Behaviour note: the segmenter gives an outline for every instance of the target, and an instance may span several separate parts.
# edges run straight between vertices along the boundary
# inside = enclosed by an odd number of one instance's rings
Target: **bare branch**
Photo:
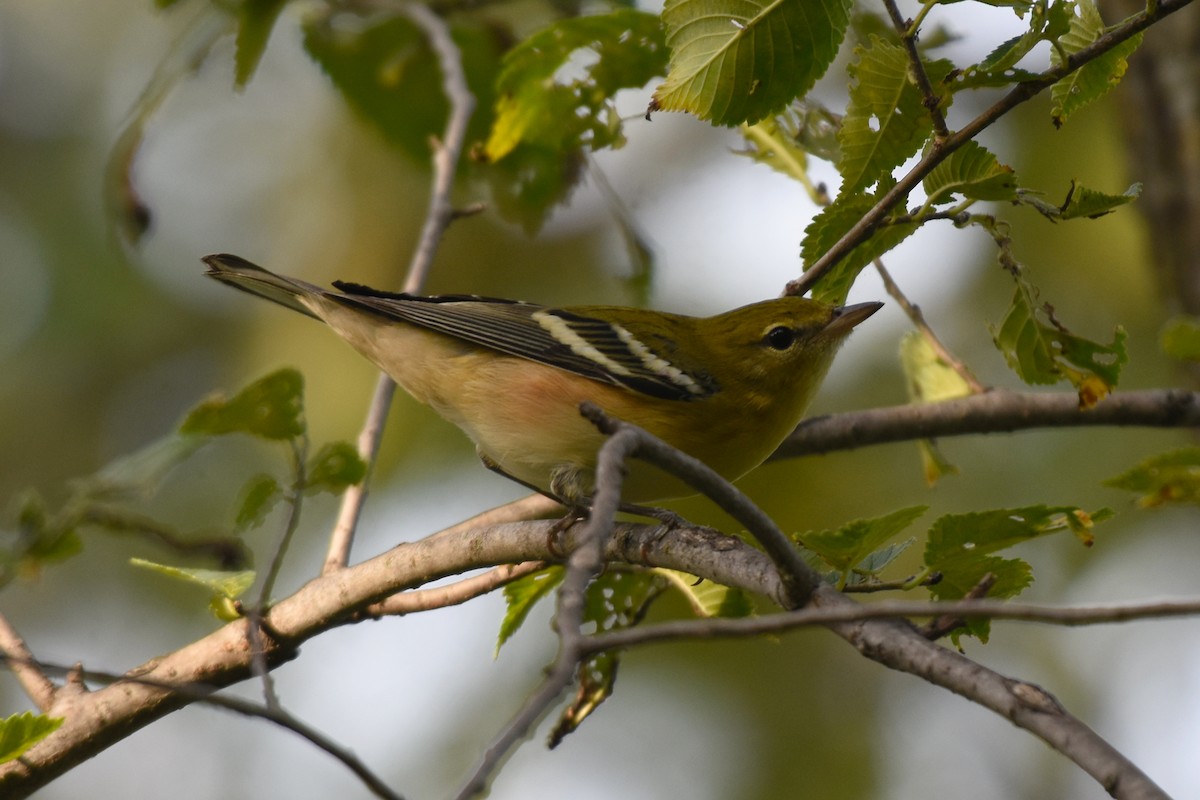
[[[821,582],[820,576],[804,561],[796,547],[768,516],[743,493],[701,461],[685,454],[638,427],[606,415],[596,406],[586,402],[580,407],[583,414],[603,432],[611,436],[631,431],[638,436],[637,457],[681,478],[747,527],[777,566],[786,591],[785,607],[796,608],[806,605],[812,592]]]
[[[967,366],[948,349],[928,324],[920,307],[910,301],[893,279],[880,258],[873,262],[888,294],[895,300],[914,326],[927,341],[938,359],[955,371],[966,384],[972,393],[977,394],[986,391],[986,387],[981,384]]]
[[[450,197],[457,165],[465,142],[467,128],[475,103],[463,71],[461,56],[446,23],[425,5],[412,2],[399,5],[396,9],[410,18],[425,34],[438,59],[443,79],[443,90],[449,102],[450,109],[441,142],[433,142],[433,180],[429,206],[420,238],[412,256],[402,291],[409,293],[420,293],[445,230],[458,216]],[[322,571],[326,574],[344,567],[348,562],[355,529],[366,497],[371,476],[369,472],[362,481],[345,492]],[[364,425],[357,442],[359,455],[369,467],[375,463],[386,418],[396,387],[388,376],[381,373]]]
[[[740,638],[783,633],[798,629],[871,620],[951,616],[964,619],[1010,620],[1043,623],[1067,627],[1078,627],[1125,622],[1135,620],[1200,616],[1200,598],[1148,602],[1059,607],[991,600],[971,600],[942,602],[891,600],[823,608],[811,607],[763,616],[739,618],[714,618],[671,621],[591,635],[583,648],[587,654],[683,640],[719,638]]]
[[[904,405],[810,418],[802,422],[773,455],[772,459],[824,453],[892,442],[973,434],[1007,432],[1037,428],[1059,428],[1081,426],[1128,426],[1174,428],[1200,427],[1200,394],[1177,389],[1113,393],[1091,409],[1080,410],[1076,393],[1024,393],[995,389],[979,395],[936,403]]]
[[[542,683],[500,733],[486,751],[480,764],[456,797],[465,800],[485,793],[492,777],[516,745],[531,734],[534,727],[572,682],[577,665],[584,659],[581,649],[585,638],[581,630],[585,615],[587,586],[603,567],[605,544],[611,537],[621,500],[625,461],[641,446],[640,431],[630,426],[612,433],[598,452],[596,474],[596,494],[579,544],[571,550],[558,594],[558,607],[554,622],[559,641],[558,655]]]
[[[372,617],[397,616],[458,605],[485,594],[547,567],[547,561],[530,561],[517,564],[507,564],[496,567],[482,574],[440,587],[415,590],[395,595],[368,608],[364,614]]]
[[[0,654],[13,672],[18,681],[37,708],[44,712],[50,709],[53,704],[58,689],[38,665],[23,639],[5,616],[0,613]]]

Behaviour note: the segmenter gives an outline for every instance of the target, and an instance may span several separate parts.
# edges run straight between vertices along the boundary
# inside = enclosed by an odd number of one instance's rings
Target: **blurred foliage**
[[[431,135],[439,134],[446,108],[432,51],[407,19],[316,7],[294,13],[279,0],[234,4],[234,34],[147,119],[122,169],[156,219],[140,255],[117,252],[98,209],[104,163],[153,61],[187,26],[190,2],[157,1],[171,12],[148,21],[147,2],[137,0],[121,14],[13,2],[0,9],[0,240],[14,256],[0,263],[12,302],[33,321],[19,330],[5,304],[0,348],[0,490],[19,529],[45,532],[31,562],[49,567],[6,589],[5,609],[32,638],[61,636],[71,657],[116,661],[146,657],[208,630],[189,595],[119,571],[133,553],[160,562],[174,547],[142,538],[83,542],[77,534],[79,489],[128,470],[160,471],[146,515],[124,514],[122,524],[199,533],[233,525],[261,552],[252,534],[290,490],[263,455],[226,441],[221,452],[183,453],[179,437],[155,446],[195,398],[287,360],[300,360],[311,384],[311,422],[348,436],[366,404],[371,375],[318,329],[263,314],[264,327],[232,319],[200,288],[198,256],[233,238],[301,262],[299,271],[391,284],[419,223]],[[843,116],[825,96],[798,98],[837,55],[849,7],[828,5],[816,23],[818,47],[762,59],[767,34],[796,31],[796,6],[716,6],[712,33],[727,42],[729,57],[698,59],[693,20],[708,4],[673,2],[660,46],[643,12],[566,3],[476,4],[447,11],[478,106],[457,197],[490,197],[496,211],[543,236],[532,243],[490,215],[454,226],[430,287],[548,300],[629,301],[609,216],[585,208],[565,227],[552,223],[588,173],[587,150],[632,139],[616,92],[662,76],[658,106],[687,108],[722,125],[758,120],[742,132],[756,158],[809,185],[821,159],[839,168],[844,190],[808,226],[798,262],[752,250],[754,230],[698,230],[690,218],[669,221],[692,237],[741,236],[748,252],[734,279],[777,259],[809,266],[894,184],[893,169],[928,145],[932,129],[889,28],[876,18],[857,21],[849,102]],[[1044,98],[1014,112],[1006,135],[964,147],[926,177],[921,198],[900,206],[815,289],[820,297],[842,301],[871,260],[899,246],[928,247],[902,282],[925,301],[931,323],[987,383],[1068,380],[1085,399],[1121,387],[1164,385],[1173,379],[1155,344],[1162,321],[1135,216],[1122,212],[1091,221],[1137,197],[1085,188],[1129,186],[1106,96],[1124,70],[1134,40]],[[938,596],[960,596],[993,571],[995,597],[1025,586],[1034,563],[1050,595],[1117,558],[1156,559],[1162,581],[1187,580],[1187,556],[1128,546],[1142,521],[1119,504],[1135,491],[1141,504],[1195,500],[1194,453],[1154,454],[1182,443],[1176,431],[1085,431],[939,442],[962,471],[930,492],[909,444],[763,467],[742,485],[847,583],[942,572]],[[638,674],[704,708],[725,738],[754,742],[735,771],[739,797],[779,797],[801,785],[814,797],[868,797],[892,778],[886,732],[875,726],[903,689],[825,637],[800,635],[778,642],[690,644],[627,655]],[[1093,6],[1080,2],[1010,2],[1028,29],[971,63],[925,60],[942,112],[969,113],[978,103],[972,92],[1032,76],[1040,41],[1074,52],[1098,33]],[[458,433],[401,399],[377,477],[381,488],[435,480],[473,459]],[[590,607],[597,626],[692,613],[746,613],[745,597],[688,595],[676,577],[616,571]],[[855,344],[816,411],[904,402],[906,380],[890,348]],[[681,154],[673,141],[629,171],[654,176],[642,207],[700,186],[688,169],[721,162],[730,139],[713,137],[703,151]],[[922,228],[969,213],[966,232],[991,245],[974,263],[952,263]],[[333,491],[362,477],[346,444],[291,464]],[[1119,511],[1091,552],[1034,541],[1046,533],[1087,529],[1079,510],[1110,504]],[[617,664],[592,664],[571,711],[574,725],[608,694]],[[923,549],[896,540],[917,496],[936,516]],[[299,430],[286,385],[272,397],[271,431],[290,440]],[[229,575],[166,567],[220,596],[237,597]],[[241,402],[236,395],[192,419],[209,434],[239,428],[222,417]],[[643,62],[614,76],[603,54],[650,42]],[[317,518],[294,576],[310,576],[325,525]],[[501,634],[506,639],[553,584],[535,584]],[[730,527],[703,500],[676,506],[694,520]],[[1179,326],[1167,331],[1168,350],[1187,358],[1193,334]],[[486,702],[506,713],[521,685],[486,691]],[[553,45],[555,69],[526,60],[538,39]],[[710,202],[770,203],[766,192],[732,191]],[[169,144],[188,128],[237,136]],[[318,63],[329,83],[304,84],[305,56]],[[90,607],[65,620],[63,598],[90,598]],[[292,126],[320,96],[319,124]],[[369,123],[367,132],[335,112],[340,102]],[[658,713],[620,705],[620,688],[605,714]],[[1021,559],[992,555],[994,543],[1019,546]],[[482,698],[460,722],[477,729]],[[929,19],[921,33],[926,50],[938,40]],[[103,467],[129,451],[145,462]],[[227,164],[242,165],[241,183],[228,182]],[[290,176],[274,183],[257,176],[260,169]],[[313,685],[329,688],[314,658]]]

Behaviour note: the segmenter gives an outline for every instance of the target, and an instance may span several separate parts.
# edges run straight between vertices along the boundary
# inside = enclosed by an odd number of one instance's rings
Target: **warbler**
[[[733,481],[762,463],[799,422],[838,348],[852,329],[882,306],[876,302],[836,307],[796,296],[773,299],[703,318],[618,306],[545,307],[534,303],[461,295],[424,297],[380,291],[352,283],[334,282],[336,292],[270,272],[235,255],[205,256],[210,277],[323,321],[415,398],[463,430],[473,441],[484,464],[574,507],[585,506],[594,489],[594,467],[604,436],[579,413],[580,403],[590,401],[610,415],[639,426]],[[646,503],[695,493],[686,484],[658,469],[639,462],[630,464],[623,495],[627,503]]]

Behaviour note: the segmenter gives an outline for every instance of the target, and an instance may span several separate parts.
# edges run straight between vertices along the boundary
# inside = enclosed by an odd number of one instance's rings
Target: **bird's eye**
[[[765,343],[771,348],[779,351],[783,351],[789,349],[795,341],[796,335],[794,330],[785,326],[777,326],[770,329],[765,336]]]

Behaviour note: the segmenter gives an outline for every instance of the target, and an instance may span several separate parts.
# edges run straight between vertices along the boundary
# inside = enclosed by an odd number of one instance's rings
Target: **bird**
[[[595,489],[595,466],[604,435],[579,413],[581,404],[590,402],[608,415],[640,427],[734,481],[762,463],[798,424],[847,334],[883,306],[879,301],[837,306],[793,295],[770,299],[704,318],[630,307],[595,305],[549,307],[529,302],[465,295],[421,296],[377,290],[337,280],[330,289],[275,273],[233,254],[204,256],[209,277],[322,321],[412,396],[467,433],[485,466],[573,508],[585,508]],[[622,498],[628,504],[657,502],[696,493],[681,481],[650,464],[629,463]]]

